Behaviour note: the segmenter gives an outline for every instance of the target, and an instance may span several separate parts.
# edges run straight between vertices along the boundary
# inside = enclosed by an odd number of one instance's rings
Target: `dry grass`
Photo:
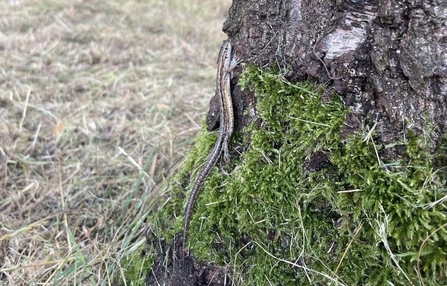
[[[155,188],[189,149],[192,136],[198,132],[210,98],[214,91],[213,84],[217,51],[225,35],[220,31],[231,1],[206,0],[111,1],[8,0],[0,3],[0,285],[109,285],[113,275],[122,276],[119,260],[145,241],[140,237]]]

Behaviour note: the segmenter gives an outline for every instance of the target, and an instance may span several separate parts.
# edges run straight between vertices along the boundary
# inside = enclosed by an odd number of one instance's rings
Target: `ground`
[[[151,270],[147,273],[146,285],[161,285],[184,286],[196,285],[197,286],[226,286],[232,285],[231,276],[226,267],[222,267],[211,263],[197,260],[184,246],[182,240],[182,236],[179,234],[171,244],[165,240],[158,241],[155,237],[148,240],[150,246],[152,241],[157,241],[157,247],[152,246],[151,248],[156,250],[151,252],[156,254]]]
[[[15,285],[49,284],[74,285],[122,284],[127,279],[121,262],[145,245],[144,231],[146,224],[145,219],[164,179],[176,170],[201,127],[214,87],[216,57],[221,43],[225,36],[221,31],[231,1],[154,1],[102,1],[10,0],[0,2],[0,284]]]

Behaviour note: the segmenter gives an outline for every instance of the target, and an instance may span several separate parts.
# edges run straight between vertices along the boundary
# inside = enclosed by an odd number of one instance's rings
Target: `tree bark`
[[[410,1],[382,0],[372,1],[344,0],[328,1],[324,0],[258,1],[234,0],[223,29],[229,36],[236,51],[236,56],[247,63],[262,66],[275,66],[285,71],[285,77],[292,82],[307,80],[323,85],[341,95],[347,108],[353,109],[345,123],[345,132],[351,133],[377,123],[376,131],[382,144],[390,143],[401,137],[408,123],[417,131],[421,131],[428,120],[438,128],[439,133],[445,133],[447,126],[446,115],[447,105],[447,8],[447,2],[442,0],[414,0]],[[236,87],[233,93],[238,127],[241,128],[256,119],[253,112],[243,113],[244,109],[254,108],[255,104],[253,93],[242,92]]]

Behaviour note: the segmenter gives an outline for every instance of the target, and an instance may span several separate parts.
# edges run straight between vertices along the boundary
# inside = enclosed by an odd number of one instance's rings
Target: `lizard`
[[[200,191],[206,179],[209,175],[220,157],[224,152],[224,161],[228,162],[229,158],[228,148],[228,144],[234,128],[234,116],[230,82],[231,78],[231,72],[233,61],[232,50],[232,46],[229,40],[223,42],[219,53],[216,80],[216,93],[219,99],[220,107],[220,121],[218,137],[214,147],[208,157],[191,190],[191,194],[185,209],[183,236],[183,243],[186,243],[188,230],[194,206]]]

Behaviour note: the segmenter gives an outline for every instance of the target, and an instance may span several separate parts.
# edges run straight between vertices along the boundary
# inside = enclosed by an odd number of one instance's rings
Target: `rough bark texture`
[[[447,128],[447,122],[445,117],[447,105],[447,2],[443,0],[422,0],[404,1],[388,0],[366,1],[353,0],[349,1],[330,1],[322,0],[258,1],[234,0],[227,20],[223,28],[230,38],[236,51],[236,55],[246,63],[252,63],[262,66],[275,66],[286,72],[285,77],[292,82],[308,79],[318,84],[323,84],[343,97],[347,108],[354,110],[347,119],[345,131],[349,133],[360,130],[377,122],[377,130],[382,143],[392,142],[401,135],[407,123],[411,123],[416,130],[422,130],[427,119],[437,125],[439,133],[444,133]],[[254,119],[254,112],[249,112],[243,116],[243,109],[252,110],[255,106],[253,94],[247,92],[241,93],[237,86],[233,93],[239,129]]]

